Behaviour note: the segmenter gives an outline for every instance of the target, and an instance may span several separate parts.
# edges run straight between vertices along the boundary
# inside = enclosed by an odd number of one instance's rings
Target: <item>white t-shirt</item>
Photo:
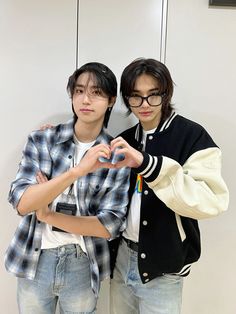
[[[137,178],[135,187],[133,195],[131,201],[129,212],[127,219],[127,227],[123,233],[124,237],[131,240],[135,242],[139,242],[139,235],[140,215],[141,202],[142,190],[142,183],[143,179],[142,176],[138,175]],[[156,128],[155,129],[149,130],[147,131],[143,130],[143,139],[142,137],[143,151],[145,148],[147,135],[155,132]]]
[[[79,244],[85,253],[86,251],[85,245],[84,243],[83,236],[78,235],[64,232],[52,231],[52,225],[44,224],[42,235],[42,240],[41,249],[46,249],[53,248],[64,245],[69,244]],[[95,142],[95,141],[87,143],[83,143],[79,141],[74,134],[74,141],[76,146],[75,150],[75,154],[70,167],[74,167],[78,164],[85,153]],[[76,203],[77,209],[77,215],[79,215],[79,208],[77,196],[77,181],[75,181],[73,185],[73,191],[72,193],[74,197]],[[51,210],[55,211],[57,202],[62,201],[62,194],[61,194],[51,203]],[[70,186],[62,193],[64,194],[69,194]]]

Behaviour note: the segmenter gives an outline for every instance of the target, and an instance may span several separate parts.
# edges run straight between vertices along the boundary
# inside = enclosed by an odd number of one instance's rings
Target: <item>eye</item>
[[[92,92],[92,95],[97,96],[99,96],[104,97],[105,95],[103,91],[99,88],[95,88]]]
[[[98,89],[94,90],[92,92],[93,95],[100,96],[101,95],[101,91]]]
[[[78,87],[76,87],[74,91],[75,94],[82,94],[83,93],[83,89],[82,89]]]

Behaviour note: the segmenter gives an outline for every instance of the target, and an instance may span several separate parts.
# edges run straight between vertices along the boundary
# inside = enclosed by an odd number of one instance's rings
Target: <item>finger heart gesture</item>
[[[131,146],[121,137],[118,137],[112,141],[111,144],[111,150],[116,153],[114,154],[117,155],[121,155],[123,156],[122,160],[115,163],[115,167],[118,168],[125,167],[129,167],[136,168],[140,166],[143,160],[143,155],[139,151],[135,149]]]

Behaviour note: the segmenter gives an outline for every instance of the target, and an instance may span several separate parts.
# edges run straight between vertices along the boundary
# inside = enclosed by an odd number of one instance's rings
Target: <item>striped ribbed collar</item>
[[[177,115],[177,114],[174,110],[169,117],[158,127],[156,129],[154,133],[157,132],[162,132],[168,128],[173,120]],[[143,131],[142,127],[140,123],[138,123],[136,128],[135,135],[135,139],[139,142],[137,143],[141,143],[143,132]]]

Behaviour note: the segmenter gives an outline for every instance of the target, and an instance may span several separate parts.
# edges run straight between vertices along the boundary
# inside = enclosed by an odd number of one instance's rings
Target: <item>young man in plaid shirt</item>
[[[19,312],[25,314],[38,313],[54,313],[58,302],[61,312],[86,313],[94,313],[101,280],[108,276],[110,272],[107,239],[115,238],[124,227],[124,217],[126,212],[129,172],[128,168],[116,169],[109,169],[109,163],[100,161],[102,157],[111,158],[111,153],[109,144],[112,139],[105,131],[117,93],[117,81],[111,70],[101,63],[89,63],[76,70],[70,78],[67,87],[72,100],[72,107],[74,114],[74,118],[66,124],[61,124],[55,127],[32,132],[28,138],[16,178],[12,183],[9,195],[9,201],[22,217],[13,239],[6,253],[5,261],[6,269],[18,277],[17,291]]]

